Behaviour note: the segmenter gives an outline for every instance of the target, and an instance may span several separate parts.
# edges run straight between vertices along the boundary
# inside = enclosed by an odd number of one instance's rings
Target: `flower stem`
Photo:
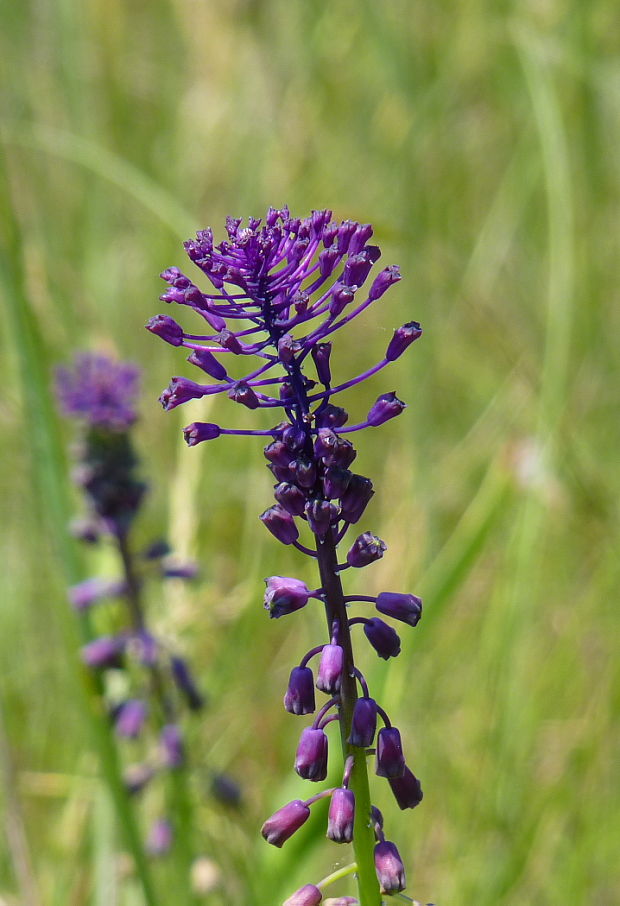
[[[338,643],[343,647],[345,664],[341,680],[340,699],[340,725],[343,762],[352,754],[354,761],[348,788],[354,793],[356,803],[353,844],[358,873],[358,882],[360,906],[380,906],[381,900],[379,885],[374,866],[374,833],[370,820],[371,805],[365,751],[350,745],[347,740],[350,734],[353,711],[357,695],[354,659],[342,585],[338,573],[338,563],[333,531],[330,531],[323,541],[317,538],[317,548],[318,562],[324,594],[327,622],[330,635],[335,620],[339,625]]]

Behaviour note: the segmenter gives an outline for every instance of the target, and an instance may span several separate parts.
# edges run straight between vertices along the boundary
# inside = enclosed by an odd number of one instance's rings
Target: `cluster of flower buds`
[[[156,315],[146,328],[171,344],[189,349],[188,361],[212,379],[207,384],[176,376],[159,399],[167,411],[190,400],[221,393],[252,410],[280,410],[282,420],[273,428],[229,429],[214,423],[194,422],[184,430],[189,446],[226,435],[252,435],[270,438],[263,452],[275,481],[274,502],[259,518],[282,544],[291,545],[318,562],[321,586],[314,590],[298,579],[279,576],[268,577],[264,603],[272,619],[303,609],[313,598],[325,606],[330,641],[311,649],[292,670],[284,701],[286,710],[298,716],[317,712],[313,723],[302,731],[294,766],[300,777],[319,783],[327,776],[328,723],[339,723],[345,771],[339,787],[287,804],[266,821],[261,832],[268,842],[280,847],[307,821],[313,801],[330,796],[327,836],[337,843],[353,842],[358,865],[374,847],[377,895],[404,889],[404,870],[395,846],[383,837],[382,821],[358,812],[355,789],[370,750],[376,757],[376,774],[387,779],[400,808],[414,808],[423,798],[419,782],[404,762],[400,735],[381,706],[370,695],[366,681],[354,663],[351,628],[360,623],[371,646],[381,659],[400,653],[400,637],[382,616],[416,626],[423,606],[416,595],[385,591],[376,596],[344,596],[340,577],[344,570],[364,568],[383,557],[387,545],[372,532],[363,531],[349,543],[343,557],[336,552],[351,528],[360,522],[374,493],[372,481],[352,468],[357,453],[347,434],[381,425],[402,413],[406,406],[393,391],[381,393],[361,420],[349,426],[348,411],[333,401],[338,394],[376,374],[399,357],[423,332],[413,320],[395,330],[379,363],[343,383],[333,384],[331,363],[332,335],[384,295],[401,278],[397,266],[384,267],[368,285],[369,274],[382,253],[370,242],[372,227],[352,221],[334,222],[330,210],[314,211],[305,219],[292,218],[288,210],[269,209],[264,220],[227,218],[228,240],[215,245],[210,228],[185,245],[189,257],[211,283],[213,289],[203,290],[175,266],[161,274],[168,287],[161,300],[186,306],[209,327],[205,333],[189,333],[168,315]],[[323,901],[320,885],[307,885],[287,900],[287,906],[311,906]],[[349,616],[350,604],[371,602],[381,616]],[[329,697],[316,712],[315,688]],[[258,361],[249,371],[242,363],[247,355]],[[316,677],[308,663],[318,657]]]
[[[83,430],[77,448],[79,460],[74,474],[88,502],[88,515],[73,524],[73,534],[88,545],[112,538],[122,565],[122,578],[91,577],[69,589],[69,601],[78,612],[92,611],[91,624],[115,627],[113,632],[99,635],[82,647],[82,661],[100,677],[116,735],[143,754],[142,760],[128,765],[125,772],[125,785],[132,795],[141,792],[160,771],[178,770],[185,765],[185,748],[179,719],[184,707],[196,712],[205,705],[188,665],[148,628],[141,595],[147,578],[190,579],[196,575],[196,565],[174,561],[167,543],[159,539],[137,554],[129,546],[130,529],[147,487],[136,477],[137,461],[129,433],[136,419],[135,400],[139,372],[132,365],[116,362],[101,355],[83,354],[77,357],[73,370],[64,367],[57,373],[57,395],[63,412],[81,421]],[[154,824],[146,848],[154,854],[163,854],[172,844],[172,825],[163,817]],[[122,698],[113,690],[123,689]]]

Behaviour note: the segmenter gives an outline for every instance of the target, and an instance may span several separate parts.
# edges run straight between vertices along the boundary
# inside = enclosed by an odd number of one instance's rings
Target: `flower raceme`
[[[272,410],[278,415],[263,424],[235,429],[208,422],[192,422],[184,431],[189,447],[227,435],[253,435],[265,439],[264,455],[274,480],[274,502],[259,518],[275,538],[317,561],[321,586],[314,591],[299,579],[277,576],[267,577],[264,604],[272,619],[287,616],[318,600],[325,609],[329,641],[310,650],[292,670],[283,704],[288,712],[302,716],[316,712],[315,688],[329,696],[301,737],[294,765],[301,777],[319,783],[327,774],[328,724],[338,722],[343,756],[342,785],[284,806],[263,824],[263,837],[279,847],[310,817],[310,805],[319,798],[331,797],[328,836],[336,842],[354,842],[361,906],[379,906],[381,889],[390,894],[404,889],[404,872],[394,845],[386,840],[369,798],[366,759],[377,735],[377,775],[387,778],[400,808],[413,808],[422,799],[419,783],[404,761],[399,733],[381,706],[371,697],[365,678],[355,665],[350,630],[359,622],[376,655],[387,660],[400,654],[400,636],[379,616],[349,617],[350,605],[371,603],[382,616],[415,626],[422,615],[422,602],[413,594],[383,592],[376,597],[343,595],[341,575],[348,569],[360,570],[382,558],[388,547],[378,536],[366,530],[348,543],[346,556],[339,558],[337,549],[351,528],[360,521],[374,493],[373,482],[353,469],[357,453],[348,436],[365,428],[376,428],[402,414],[406,406],[392,389],[381,393],[364,416],[350,424],[348,412],[339,403],[341,393],[381,372],[422,335],[420,325],[412,320],[395,330],[379,363],[339,384],[332,378],[332,341],[335,334],[380,299],[401,278],[398,267],[391,265],[370,276],[382,252],[371,243],[372,227],[352,221],[334,222],[329,210],[314,211],[305,220],[292,217],[287,209],[269,209],[264,220],[227,218],[227,239],[217,244],[209,228],[184,245],[190,259],[211,285],[202,287],[174,266],[161,273],[168,286],[161,301],[187,307],[203,326],[193,334],[168,315],[156,315],[146,328],[173,346],[188,349],[188,362],[203,372],[199,381],[175,375],[159,399],[166,411],[198,398],[222,394],[251,411]],[[286,903],[312,904],[322,902],[321,883],[300,888]],[[308,664],[319,657],[317,676]]]

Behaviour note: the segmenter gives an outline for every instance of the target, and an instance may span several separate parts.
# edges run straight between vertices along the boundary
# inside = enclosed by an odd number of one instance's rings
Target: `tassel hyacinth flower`
[[[296,578],[273,576],[266,580],[265,607],[272,618],[282,618],[318,601],[325,609],[328,640],[309,651],[293,669],[283,703],[288,712],[302,716],[316,712],[315,687],[329,697],[303,731],[294,765],[300,776],[317,783],[326,778],[329,723],[338,722],[343,759],[342,785],[284,806],[266,821],[261,832],[268,842],[281,847],[307,820],[314,800],[330,797],[328,836],[336,842],[353,842],[360,906],[379,906],[383,894],[394,894],[405,887],[404,870],[394,843],[386,840],[370,796],[367,763],[369,747],[376,745],[376,773],[389,781],[399,806],[413,808],[421,800],[421,788],[405,762],[399,733],[380,704],[372,698],[365,679],[355,664],[352,641],[354,624],[361,623],[370,646],[384,659],[398,655],[401,641],[393,628],[377,615],[349,617],[351,606],[360,602],[385,617],[416,626],[423,606],[415,595],[386,591],[376,597],[344,594],[341,577],[347,568],[362,569],[384,556],[386,544],[369,530],[353,536],[374,491],[371,480],[355,471],[356,451],[349,437],[365,428],[377,428],[404,411],[405,405],[392,390],[382,391],[365,416],[351,423],[339,400],[342,392],[378,374],[422,335],[420,325],[412,320],[395,330],[379,363],[342,383],[332,381],[332,337],[400,281],[399,267],[391,265],[370,276],[381,252],[371,241],[372,227],[352,221],[334,222],[329,210],[314,211],[305,220],[291,217],[289,211],[270,208],[264,221],[227,218],[228,239],[216,245],[210,228],[185,244],[188,256],[212,286],[202,288],[174,266],[161,275],[169,286],[160,299],[191,309],[204,329],[192,334],[167,315],[156,315],[146,327],[171,345],[189,350],[188,361],[204,373],[197,382],[177,375],[159,398],[166,411],[195,398],[221,394],[257,413],[267,410],[258,426],[232,430],[214,423],[193,422],[184,431],[190,447],[227,435],[247,435],[265,438],[264,455],[275,480],[274,503],[259,518],[276,539],[317,561],[320,585],[314,590]],[[286,903],[320,903],[328,879],[298,890]],[[350,532],[343,554],[338,549]]]

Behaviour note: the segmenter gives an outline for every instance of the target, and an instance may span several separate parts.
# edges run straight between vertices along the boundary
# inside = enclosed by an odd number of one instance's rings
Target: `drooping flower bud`
[[[145,326],[147,330],[163,339],[166,342],[174,346],[182,346],[184,335],[182,327],[172,318],[166,315],[160,314],[149,319]]]
[[[280,541],[285,544],[291,544],[299,538],[299,532],[292,515],[279,505],[275,505],[264,512],[260,517],[261,520],[272,534]]]
[[[240,354],[242,351],[242,347],[239,341],[233,332],[226,328],[223,328],[218,334],[216,341],[224,348],[235,354]]]
[[[364,631],[368,640],[380,657],[386,660],[391,657],[395,657],[401,652],[401,642],[400,638],[394,629],[382,620],[378,618],[370,618],[364,625]]]
[[[352,791],[342,788],[336,788],[332,794],[328,817],[327,837],[337,843],[350,843],[353,838],[353,834],[355,810],[355,797]]]
[[[351,732],[349,738],[349,743],[355,746],[365,748],[372,745],[374,738],[376,728],[377,714],[377,707],[374,699],[365,697],[360,697],[356,701],[352,718]]]
[[[287,899],[282,906],[318,906],[322,900],[322,894],[319,888],[312,884],[308,884],[298,890]]]
[[[395,844],[389,841],[381,841],[375,845],[374,856],[376,873],[383,893],[392,895],[405,889],[406,883],[404,865]]]
[[[328,738],[323,730],[307,727],[302,732],[296,754],[295,763],[295,771],[304,779],[315,781],[323,781],[327,775]]]
[[[227,378],[227,371],[221,362],[211,353],[207,350],[195,350],[188,356],[187,361],[194,365],[200,367],[203,371],[216,380],[223,380]]]
[[[321,383],[326,386],[330,384],[331,378],[330,359],[332,348],[332,343],[320,343],[313,346],[311,350],[311,354],[316,368],[318,378]]]
[[[386,615],[404,622],[412,626],[416,626],[420,619],[422,614],[422,602],[420,598],[412,594],[397,593],[389,592],[382,592],[377,596],[376,605],[378,611]]]
[[[348,522],[353,524],[357,523],[363,514],[367,505],[374,493],[372,482],[368,478],[353,473],[346,490],[342,496],[340,501],[341,505],[341,517]]]
[[[188,446],[194,446],[204,441],[210,440],[219,437],[221,433],[221,429],[218,425],[211,423],[194,422],[184,428],[184,439]]]
[[[274,488],[274,497],[283,508],[292,515],[303,515],[307,499],[306,494],[300,488],[288,481],[282,481]]]
[[[288,468],[294,456],[286,444],[281,440],[276,439],[263,448],[265,457],[271,463]]]
[[[348,412],[343,408],[330,403],[316,413],[315,419],[317,428],[321,428],[325,427],[334,429],[345,425],[348,419]]]
[[[341,284],[336,284],[333,289],[331,299],[329,305],[329,311],[333,318],[337,317],[354,298],[354,290],[349,286]]]
[[[373,265],[380,256],[380,250],[375,246],[368,246],[360,252],[349,257],[345,265],[342,278],[343,282],[348,286],[361,287],[366,280]]]
[[[348,469],[337,466],[329,466],[325,471],[322,477],[324,496],[330,500],[342,497],[348,486],[352,474]]]
[[[259,400],[252,388],[246,382],[240,381],[232,386],[227,395],[230,399],[247,407],[252,410],[258,408],[260,404]]]
[[[406,349],[423,334],[420,324],[416,321],[412,321],[396,329],[386,351],[385,358],[389,361],[394,361],[399,358]]]
[[[389,783],[399,808],[403,810],[408,808],[412,809],[419,805],[423,798],[423,794],[420,782],[417,777],[413,774],[409,768],[405,766],[403,777],[389,778]]]
[[[405,771],[405,760],[403,754],[400,734],[396,726],[384,727],[379,731],[377,739],[376,766],[376,775],[388,778],[398,778],[403,776]]]
[[[310,595],[310,590],[303,581],[289,577],[273,576],[265,580],[267,586],[264,599],[264,605],[272,618],[277,618],[300,609],[306,605]]]
[[[316,683],[318,689],[328,694],[333,695],[340,690],[341,679],[344,663],[344,652],[341,646],[333,644],[328,644],[323,647]]]
[[[122,704],[117,714],[115,722],[115,729],[117,734],[122,737],[130,739],[134,739],[139,736],[147,716],[147,708],[146,703],[138,699],[130,699]]]
[[[268,819],[264,823],[261,829],[262,835],[267,842],[279,848],[306,822],[310,815],[310,808],[302,800],[294,800],[277,811]]]
[[[314,463],[306,456],[300,455],[290,463],[289,467],[294,482],[302,488],[308,489],[313,487],[316,481],[316,468]]]
[[[353,567],[360,568],[368,565],[382,558],[384,553],[387,549],[386,544],[377,536],[371,532],[366,532],[357,537],[347,554],[346,559],[348,564]]]
[[[294,668],[291,672],[287,689],[284,699],[284,707],[290,713],[297,715],[301,715],[315,712],[315,703],[314,680],[311,668],[298,666]]]
[[[394,417],[400,415],[407,405],[397,398],[395,392],[389,392],[379,396],[369,411],[367,418],[368,423],[372,426],[379,426]]]
[[[160,742],[162,761],[168,767],[173,769],[181,767],[185,761],[185,749],[181,732],[179,727],[175,724],[167,724],[162,729],[160,735]]]

